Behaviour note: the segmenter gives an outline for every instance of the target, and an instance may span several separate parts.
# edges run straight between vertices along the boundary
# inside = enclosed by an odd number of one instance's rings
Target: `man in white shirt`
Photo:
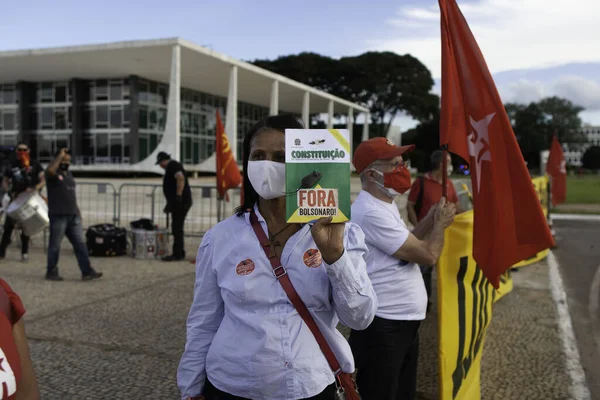
[[[369,251],[366,257],[367,271],[377,296],[379,305],[373,323],[364,331],[352,331],[350,341],[358,371],[357,382],[363,400],[407,400],[415,398],[418,351],[418,331],[421,321],[425,319],[427,303],[427,294],[418,264],[434,265],[442,252],[445,230],[453,221],[456,210],[454,204],[445,202],[444,198],[428,212],[427,216],[410,232],[401,217],[393,198],[405,192],[411,187],[410,173],[403,163],[402,154],[410,150],[415,146],[399,147],[382,137],[371,139],[360,144],[354,155],[353,164],[360,175],[363,189],[352,206],[352,220],[363,229]]]

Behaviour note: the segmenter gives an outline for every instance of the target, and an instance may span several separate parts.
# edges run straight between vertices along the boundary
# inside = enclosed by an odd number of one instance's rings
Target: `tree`
[[[375,136],[385,136],[394,119],[399,113],[404,112],[420,121],[427,121],[433,118],[439,107],[439,96],[429,93],[433,86],[433,80],[430,72],[420,61],[409,55],[400,55],[390,52],[368,52],[358,56],[347,57],[337,60],[314,53],[301,53],[297,55],[282,56],[274,60],[257,60],[252,63],[258,66],[357,103],[369,108],[371,112],[372,131]]]
[[[592,170],[600,170],[600,146],[590,146],[584,153],[582,157],[582,166],[587,169]]]
[[[552,136],[556,133],[561,143],[568,143],[570,147],[576,148],[587,141],[581,130],[581,120],[578,115],[583,109],[570,101],[559,97],[550,97],[528,105],[509,103],[505,105],[506,110],[522,152],[524,158],[530,168],[539,167],[539,152],[549,148]]]
[[[419,121],[428,121],[432,119],[439,108],[439,96],[430,93],[434,83],[430,71],[417,59],[409,55],[399,55],[392,52],[368,52],[358,56],[341,58],[340,63],[346,66],[343,71],[349,75],[344,81],[340,88],[342,96],[347,98],[370,109],[372,123],[377,129],[375,136],[385,136],[394,119],[399,113],[404,112]]]

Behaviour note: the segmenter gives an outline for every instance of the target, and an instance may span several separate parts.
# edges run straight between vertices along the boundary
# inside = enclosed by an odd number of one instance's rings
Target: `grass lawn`
[[[567,195],[566,204],[600,204],[600,175],[590,175],[581,177],[571,176],[567,176]]]

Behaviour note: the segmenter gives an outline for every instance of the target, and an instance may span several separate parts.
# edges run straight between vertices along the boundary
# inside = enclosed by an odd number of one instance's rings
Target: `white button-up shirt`
[[[312,333],[296,311],[273,273],[272,267],[251,226],[248,213],[243,217],[233,216],[218,224],[206,233],[199,248],[196,263],[196,279],[193,302],[188,315],[186,345],[178,370],[178,383],[183,399],[203,393],[206,376],[220,390],[238,396],[255,400],[301,399],[317,395],[334,381],[334,376]],[[300,297],[305,303],[345,372],[354,372],[353,357],[348,343],[336,328],[339,321],[350,328],[358,330],[365,329],[373,320],[377,306],[377,299],[366,270],[365,256],[367,252],[364,235],[359,226],[350,222],[346,224],[344,239],[345,251],[340,259],[331,265],[322,262],[308,225],[304,226],[288,240],[282,251],[281,262]],[[267,225],[255,206],[259,222],[268,235]]]

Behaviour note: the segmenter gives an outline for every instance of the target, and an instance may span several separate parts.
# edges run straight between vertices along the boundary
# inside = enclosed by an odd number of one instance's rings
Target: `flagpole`
[[[447,199],[447,160],[448,150],[447,152],[448,147],[446,143],[445,145],[442,146],[443,153],[442,166],[442,196]]]

